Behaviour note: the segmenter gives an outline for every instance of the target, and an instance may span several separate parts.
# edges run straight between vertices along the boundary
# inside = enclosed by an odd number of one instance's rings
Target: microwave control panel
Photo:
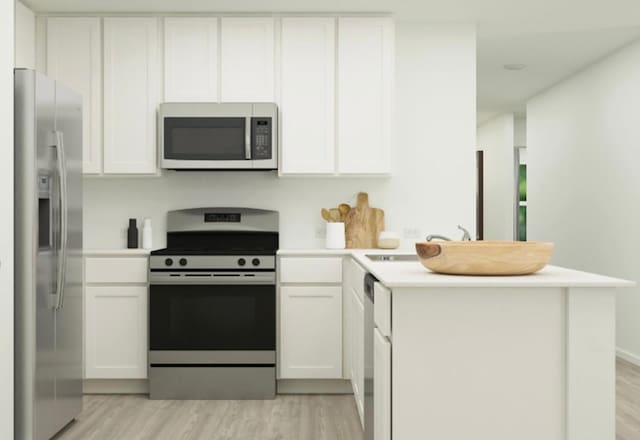
[[[268,117],[253,117],[251,123],[252,131],[251,135],[252,139],[252,160],[263,160],[272,158],[272,118]]]

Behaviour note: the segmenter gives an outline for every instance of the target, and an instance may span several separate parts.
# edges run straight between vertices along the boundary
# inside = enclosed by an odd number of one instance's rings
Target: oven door
[[[149,329],[150,364],[235,364],[275,364],[276,312],[276,287],[272,284],[150,284]]]

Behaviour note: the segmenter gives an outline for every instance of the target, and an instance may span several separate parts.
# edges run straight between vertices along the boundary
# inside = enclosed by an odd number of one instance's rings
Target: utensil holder
[[[345,249],[345,226],[344,222],[328,222],[326,229],[326,249]]]

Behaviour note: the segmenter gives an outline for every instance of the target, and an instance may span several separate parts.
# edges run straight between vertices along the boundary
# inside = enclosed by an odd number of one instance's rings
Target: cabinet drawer
[[[342,283],[342,258],[338,257],[327,258],[301,257],[285,257],[280,259],[280,283]]]
[[[147,283],[148,277],[148,258],[136,257],[89,257],[85,259],[85,282],[106,284],[115,283]]]
[[[391,317],[391,291],[379,283],[376,282],[374,292],[374,320],[375,324],[379,329],[381,334],[386,337],[390,337],[392,328]]]

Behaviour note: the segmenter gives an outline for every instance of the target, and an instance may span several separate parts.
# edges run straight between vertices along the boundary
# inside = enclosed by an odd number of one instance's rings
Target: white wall
[[[0,439],[13,439],[13,283],[13,129],[13,95],[14,85],[13,78],[14,56],[14,1],[1,1],[0,6],[0,204],[2,211],[0,218]]]
[[[456,225],[461,223],[472,230],[475,222],[475,48],[475,27],[468,25],[438,26],[412,22],[401,22],[396,24],[396,118],[393,157],[394,176],[390,178],[292,178],[278,179],[274,174],[214,172],[168,173],[160,178],[85,178],[85,247],[90,248],[116,248],[125,246],[125,229],[128,217],[151,217],[154,227],[154,246],[163,247],[165,240],[165,218],[167,210],[203,206],[245,206],[279,210],[281,215],[281,247],[317,247],[323,243],[316,235],[316,230],[324,226],[320,216],[320,208],[334,206],[342,202],[355,203],[355,195],[359,190],[369,191],[371,204],[386,209],[387,227],[402,233],[403,228],[418,229],[420,239],[430,232],[459,236]]]
[[[514,143],[515,147],[526,147],[526,117],[522,116],[516,116],[514,119]]]
[[[640,42],[630,46],[558,85],[531,100],[527,107],[528,193],[528,231],[530,240],[547,240],[556,242],[553,263],[639,281],[640,277],[640,235],[638,231],[640,223],[640,57]],[[617,342],[622,354],[640,363],[640,288],[619,290],[617,309]]]
[[[36,23],[34,13],[30,9],[20,2],[16,0],[15,9],[15,66],[22,68],[35,69],[35,27]]]
[[[478,127],[478,148],[484,151],[484,240],[513,240],[514,236],[515,173],[514,138],[514,114],[505,114],[491,120]]]

